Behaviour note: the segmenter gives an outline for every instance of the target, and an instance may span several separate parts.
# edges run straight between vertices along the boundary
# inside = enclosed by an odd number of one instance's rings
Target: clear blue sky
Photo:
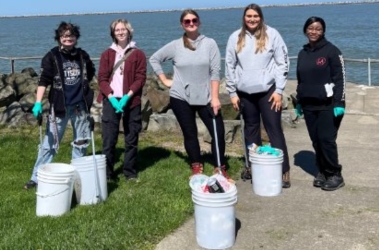
[[[103,0],[38,0],[34,1],[30,0],[8,0],[3,3],[0,9],[0,16],[13,16],[47,14],[71,14],[80,13],[103,12],[121,12],[128,11],[151,10],[181,9],[186,8],[198,8],[221,7],[244,6],[250,3],[256,3],[260,5],[275,4],[307,3],[328,2],[337,2],[342,0],[259,0],[255,1],[237,0],[111,0],[107,1]]]

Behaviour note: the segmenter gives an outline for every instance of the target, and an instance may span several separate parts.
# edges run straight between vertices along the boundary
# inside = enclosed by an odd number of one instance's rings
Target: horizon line
[[[50,14],[42,14],[20,15],[4,16],[0,16],[0,18],[16,18],[39,17],[63,16],[78,15],[95,15],[118,14],[124,14],[143,13],[166,12],[170,12],[181,11],[187,8],[181,8],[177,9],[173,9],[153,10],[121,11],[99,12],[70,13]],[[291,7],[302,6],[325,5],[335,5],[358,4],[368,4],[379,3],[379,0],[364,0],[362,1],[357,0],[353,1],[347,1],[331,2],[309,3],[303,3],[281,4],[269,4],[259,5],[263,8],[272,7]],[[246,6],[231,6],[229,7],[213,7],[195,8],[192,9],[196,10],[213,10],[234,9],[243,8]]]

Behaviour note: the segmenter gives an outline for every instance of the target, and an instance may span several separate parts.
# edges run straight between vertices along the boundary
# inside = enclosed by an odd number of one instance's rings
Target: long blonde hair
[[[266,30],[267,30],[267,27],[264,22],[264,18],[263,13],[260,7],[256,4],[250,4],[245,8],[244,13],[242,19],[242,27],[241,31],[238,36],[238,39],[236,52],[239,53],[245,45],[245,37],[247,28],[245,22],[245,16],[247,11],[251,9],[257,12],[260,17],[260,22],[254,33],[254,35],[256,39],[256,49],[255,53],[262,52],[264,51],[266,43],[266,41],[268,38]]]

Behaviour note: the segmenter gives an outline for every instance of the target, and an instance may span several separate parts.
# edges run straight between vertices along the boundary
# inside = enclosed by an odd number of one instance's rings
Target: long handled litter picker
[[[95,198],[94,202],[95,204],[101,201],[102,201],[102,197],[100,195],[99,187],[98,170],[95,152],[94,132],[94,121],[93,117],[89,116],[87,118],[90,124],[91,138],[92,150],[94,171],[95,187]]]
[[[216,121],[216,114],[215,114],[213,109],[209,104],[208,109],[212,117],[213,124],[214,136],[216,153],[217,161],[217,166],[220,174],[222,175],[221,163],[220,158],[219,146],[218,141],[218,137]]]
[[[43,119],[42,114],[39,114],[37,118],[39,127],[40,144],[40,149],[42,149],[43,140],[42,137],[42,121]]]
[[[241,130],[242,144],[244,152],[245,160],[245,166],[241,173],[241,179],[244,181],[248,180],[246,179],[251,179],[251,172],[249,167],[248,154],[246,145],[246,141],[244,131],[244,127],[245,125],[243,117],[243,108],[245,107],[240,102],[239,107],[240,122]]]

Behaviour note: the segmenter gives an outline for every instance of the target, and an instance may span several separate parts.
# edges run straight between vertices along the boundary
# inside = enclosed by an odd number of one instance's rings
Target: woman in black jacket
[[[32,110],[33,114],[36,118],[40,118],[42,114],[42,99],[48,86],[50,86],[48,98],[50,106],[46,132],[42,145],[39,145],[38,156],[34,166],[31,178],[23,187],[27,190],[37,186],[37,172],[40,166],[51,162],[54,156],[58,152],[59,144],[70,119],[73,130],[72,158],[76,158],[84,156],[89,143],[90,135],[90,127],[88,118],[91,105],[93,101],[93,90],[90,89],[89,84],[95,73],[95,68],[88,54],[83,50],[76,47],[77,41],[80,36],[79,26],[71,23],[61,22],[59,26],[55,31],[55,39],[59,44],[49,51],[43,58],[41,64],[41,71],[36,96],[36,101]]]
[[[308,39],[308,42],[299,53],[297,65],[297,78],[298,82],[297,91],[297,97],[298,103],[296,107],[296,112],[299,116],[303,114],[311,141],[316,155],[316,161],[319,171],[313,182],[314,187],[320,187],[324,190],[331,191],[341,188],[345,185],[344,180],[341,174],[342,167],[339,163],[338,158],[338,153],[336,141],[338,132],[345,110],[345,69],[343,57],[339,49],[325,38],[326,23],[321,17],[309,17],[304,25],[303,30]]]

